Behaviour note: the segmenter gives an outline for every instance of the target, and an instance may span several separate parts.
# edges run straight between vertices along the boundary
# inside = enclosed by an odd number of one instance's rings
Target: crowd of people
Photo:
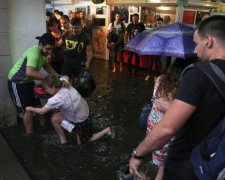
[[[108,46],[113,67],[112,72],[116,72],[116,63],[119,56],[119,71],[121,72],[123,71],[124,61],[124,54],[127,54],[128,58],[127,65],[128,73],[131,74],[134,72],[136,74],[139,72],[140,68],[140,58],[139,54],[136,53],[131,51],[124,51],[124,46],[133,38],[138,34],[146,30],[145,26],[141,21],[140,23],[139,14],[136,13],[131,15],[131,21],[126,27],[122,18],[122,17],[121,13],[117,12],[114,17],[114,21],[113,22],[109,24],[108,29],[107,42]],[[156,77],[158,77],[163,71],[163,65],[160,60],[161,56],[152,55],[148,55],[148,62],[147,75],[145,79],[146,80],[148,80],[151,76]],[[171,19],[168,15],[163,18],[159,16],[156,17],[155,23],[155,27],[152,28],[157,28],[170,24]],[[166,64],[164,69],[167,70],[171,63],[171,57],[167,57]]]
[[[82,69],[89,68],[92,57],[91,34],[90,23],[85,17],[85,13],[81,12],[67,16],[55,10],[54,15],[48,15],[47,26],[48,32],[35,38],[39,40],[38,45],[30,48],[19,58],[8,74],[8,85],[9,91],[18,113],[22,114],[23,121],[26,133],[33,134],[33,113],[38,114],[40,125],[44,127],[46,123],[44,114],[51,112],[51,121],[53,126],[59,137],[60,144],[67,144],[68,142],[64,131],[73,132],[78,144],[84,143],[96,140],[106,135],[115,138],[115,127],[107,127],[101,131],[93,134],[91,129],[88,105],[86,101],[73,86],[73,80],[77,78]],[[148,118],[148,126],[145,139],[132,151],[132,156],[129,162],[129,170],[131,174],[143,178],[142,174],[139,171],[139,167],[144,157],[152,152],[153,163],[159,167],[156,180],[167,179],[196,179],[190,160],[190,154],[194,146],[202,140],[208,134],[219,118],[225,111],[225,102],[211,81],[206,75],[196,68],[192,68],[183,75],[181,81],[179,78],[183,69],[188,65],[189,61],[183,61],[176,59],[172,65],[166,67],[166,71],[159,70],[153,75],[156,76],[154,90],[152,98],[153,106]],[[211,62],[220,67],[225,74],[225,17],[221,16],[211,16],[204,19],[197,27],[194,34],[194,42],[196,43],[195,52],[200,60],[205,63]],[[124,66],[123,53],[123,48],[126,43],[140,33],[145,30],[144,24],[139,21],[139,14],[132,14],[132,22],[126,27],[121,18],[121,14],[116,12],[114,21],[110,23],[108,28],[109,34],[108,41],[112,46],[110,49],[112,60],[112,72],[116,72],[117,53],[119,56],[119,71],[123,71]],[[34,80],[39,80],[44,88],[51,96],[47,101],[45,105],[42,105],[40,100],[34,96],[33,89],[35,84]],[[132,52],[128,52],[128,72],[132,73],[133,68],[136,74],[139,70],[139,55]],[[151,56],[149,62],[159,62],[159,57]],[[163,19],[158,17],[157,22],[159,28],[163,23]],[[39,70],[43,67],[47,71],[48,75],[44,74]],[[135,66],[132,65],[132,59],[135,55]],[[168,16],[165,23],[169,23]],[[169,65],[171,60],[168,57]]]

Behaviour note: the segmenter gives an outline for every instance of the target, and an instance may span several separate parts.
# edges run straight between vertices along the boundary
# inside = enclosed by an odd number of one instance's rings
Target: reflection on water
[[[94,132],[100,130],[107,126],[112,125],[116,125],[116,139],[112,140],[108,136],[95,142],[77,146],[73,137],[68,134],[71,145],[58,145],[59,141],[49,121],[48,131],[43,133],[36,127],[36,133],[31,136],[23,135],[23,127],[22,123],[10,128],[2,128],[1,131],[16,154],[18,158],[29,174],[32,180],[96,180],[105,179],[112,180],[117,179],[116,174],[120,167],[126,165],[130,157],[130,152],[145,135],[143,131],[138,128],[137,121],[142,105],[149,100],[152,93],[152,81],[144,81],[144,76],[140,75],[136,77],[132,77],[125,73],[112,73],[108,66],[108,62],[95,60],[91,66],[91,70],[96,81],[97,87],[91,98],[87,99],[90,107],[90,111],[93,123]]]

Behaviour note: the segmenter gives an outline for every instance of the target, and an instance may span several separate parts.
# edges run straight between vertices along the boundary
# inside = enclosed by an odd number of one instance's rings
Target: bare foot
[[[61,145],[65,145],[68,144],[68,141],[61,141],[60,143]]]
[[[109,133],[109,137],[110,135],[112,139],[114,139],[116,134],[115,133],[115,126],[110,126],[109,129],[110,129]]]
[[[123,66],[124,65],[120,64],[120,72],[124,71],[123,70]]]

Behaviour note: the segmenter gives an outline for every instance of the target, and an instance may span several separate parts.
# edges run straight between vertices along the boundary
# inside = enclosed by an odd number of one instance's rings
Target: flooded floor
[[[48,120],[48,132],[41,132],[37,125],[35,134],[27,137],[24,133],[24,128],[21,122],[17,125],[13,127],[0,129],[7,141],[30,176],[32,180],[101,180],[105,179],[110,180],[114,180],[118,179],[116,175],[120,167],[128,164],[131,151],[145,135],[144,131],[139,129],[137,121],[141,108],[145,102],[149,101],[151,97],[153,86],[153,80],[144,81],[144,72],[137,75],[128,75],[126,69],[121,73],[111,73],[111,66],[107,61],[97,60],[93,60],[92,64],[90,68],[93,75],[96,81],[97,87],[91,97],[87,99],[90,107],[90,113],[92,118],[94,131],[100,130],[110,125],[116,125],[116,139],[112,139],[105,137],[95,142],[82,145],[76,145],[74,139],[68,134],[71,144],[65,146],[59,145],[58,138]]]

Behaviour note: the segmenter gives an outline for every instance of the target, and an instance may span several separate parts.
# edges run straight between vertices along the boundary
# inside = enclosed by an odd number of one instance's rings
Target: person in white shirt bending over
[[[114,127],[108,127],[98,133],[92,134],[90,122],[88,122],[89,118],[88,119],[89,113],[89,108],[87,103],[77,91],[70,85],[66,76],[60,78],[56,76],[51,75],[46,77],[42,80],[42,84],[46,90],[52,97],[48,99],[47,103],[41,108],[30,107],[26,107],[26,111],[34,112],[40,114],[44,114],[55,109],[60,110],[53,114],[51,120],[54,127],[59,136],[61,144],[67,144],[68,142],[64,132],[64,128],[65,129],[70,132],[74,132],[77,140],[77,144],[79,144],[97,140],[106,135],[110,136],[113,138],[115,134]]]

